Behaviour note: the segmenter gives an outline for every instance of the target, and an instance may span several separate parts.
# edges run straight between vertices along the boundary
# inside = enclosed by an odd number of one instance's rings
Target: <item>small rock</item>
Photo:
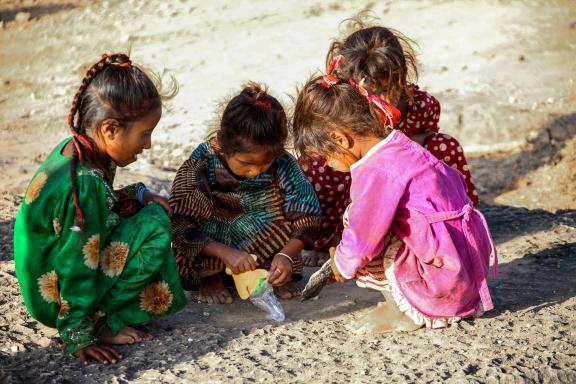
[[[207,317],[211,315],[210,314],[209,312],[203,312],[203,316]]]
[[[10,352],[17,353],[18,351],[18,347],[17,345],[13,345],[14,346],[11,346],[10,350],[12,351]]]
[[[27,12],[18,12],[15,16],[14,20],[20,23],[29,21],[31,14]]]

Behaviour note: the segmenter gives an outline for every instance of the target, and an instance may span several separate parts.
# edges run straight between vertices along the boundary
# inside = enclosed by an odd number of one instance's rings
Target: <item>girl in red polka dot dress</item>
[[[396,128],[423,146],[436,157],[452,167],[459,170],[464,176],[468,195],[475,206],[479,201],[461,145],[455,138],[439,132],[440,105],[437,99],[419,88],[414,82],[417,78],[417,71],[415,55],[410,45],[410,40],[397,31],[383,27],[365,27],[361,22],[357,22],[359,29],[342,41],[334,41],[327,56],[328,70],[341,79],[349,79],[356,83],[362,83],[369,91],[396,107],[398,113],[390,117]],[[339,169],[322,158],[300,161],[303,171],[314,187],[320,201],[324,219],[313,250],[302,256],[304,264],[310,266],[320,265],[327,257],[326,252],[330,245],[338,244],[343,227],[342,216],[346,207],[349,203],[350,174]]]

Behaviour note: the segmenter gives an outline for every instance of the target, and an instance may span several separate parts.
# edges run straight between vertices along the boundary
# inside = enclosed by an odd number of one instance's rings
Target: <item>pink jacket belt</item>
[[[498,274],[498,259],[496,249],[489,231],[487,223],[483,215],[468,202],[460,211],[449,211],[426,214],[429,223],[433,223],[463,218],[463,228],[464,234],[467,240],[467,245],[469,253],[472,257],[474,272],[476,279],[480,284],[479,294],[485,311],[493,309],[493,303],[489,293],[486,277],[484,274],[481,257],[476,240],[476,236],[473,235],[470,225],[470,217],[474,214],[478,216],[481,220],[485,231],[488,238],[491,249],[491,254],[494,258],[492,273],[494,279]]]

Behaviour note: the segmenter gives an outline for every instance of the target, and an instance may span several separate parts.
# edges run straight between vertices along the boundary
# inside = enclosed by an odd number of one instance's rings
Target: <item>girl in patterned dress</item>
[[[148,340],[150,335],[130,327],[182,309],[186,302],[170,247],[171,229],[168,200],[152,193],[141,183],[115,191],[113,185],[116,165],[122,167],[136,161],[137,155],[151,146],[151,135],[161,116],[162,98],[155,83],[124,54],[105,55],[88,70],[74,99],[68,121],[72,136],[59,143],[39,168],[29,185],[15,222],[14,237],[14,253],[16,272],[24,301],[32,317],[48,326],[57,328],[65,348],[86,364],[93,359],[105,364],[114,363],[122,357],[110,344],[130,344]]]
[[[211,139],[199,145],[179,169],[173,184],[170,202],[173,212],[173,241],[176,261],[184,287],[199,285],[199,301],[223,304],[232,303],[232,296],[223,283],[222,274],[226,266],[235,274],[260,268],[269,269],[268,281],[275,286],[276,292],[281,298],[290,298],[295,294],[291,282],[301,278],[302,268],[300,253],[304,246],[312,244],[312,236],[316,232],[320,214],[320,208],[316,195],[294,159],[284,148],[287,135],[287,122],[285,113],[280,103],[257,84],[250,83],[226,105],[219,127]]]
[[[344,79],[351,79],[357,83],[363,82],[369,91],[397,108],[399,113],[393,116],[393,126],[415,141],[421,144],[436,157],[462,173],[465,179],[467,193],[475,206],[479,201],[462,148],[458,141],[449,135],[439,133],[440,104],[436,98],[419,88],[414,82],[417,78],[416,60],[408,38],[396,31],[383,27],[366,27],[358,20],[359,29],[341,41],[334,41],[327,56],[327,64],[338,63],[333,69],[335,75]],[[337,243],[342,229],[342,216],[349,199],[350,177],[349,172],[343,172],[326,163],[325,159],[320,157],[301,161],[304,172],[315,188],[319,198],[324,218],[321,231],[314,245],[314,251],[304,257],[304,264],[314,266],[327,257],[325,252],[329,245]]]
[[[322,157],[342,170],[351,173],[350,203],[344,215],[344,228],[338,246],[330,249],[332,271],[337,281],[355,280],[359,286],[377,289],[387,294],[386,303],[377,307],[355,325],[359,332],[411,330],[421,327],[440,328],[466,317],[478,316],[493,307],[487,283],[490,258],[493,254],[497,267],[496,252],[484,217],[474,207],[466,191],[466,185],[462,174],[438,159],[399,130],[393,129],[391,119],[395,113],[395,108],[371,93],[362,84],[330,74],[309,79],[299,93],[295,108],[293,130],[295,148],[301,156]]]

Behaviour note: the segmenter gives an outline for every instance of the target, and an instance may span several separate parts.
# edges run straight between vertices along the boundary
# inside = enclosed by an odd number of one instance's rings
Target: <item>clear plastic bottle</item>
[[[282,306],[279,300],[274,293],[273,288],[264,278],[261,278],[253,292],[251,294],[249,298],[252,303],[259,308],[267,312],[267,319],[276,321],[277,322],[282,322],[285,318],[285,314]]]

